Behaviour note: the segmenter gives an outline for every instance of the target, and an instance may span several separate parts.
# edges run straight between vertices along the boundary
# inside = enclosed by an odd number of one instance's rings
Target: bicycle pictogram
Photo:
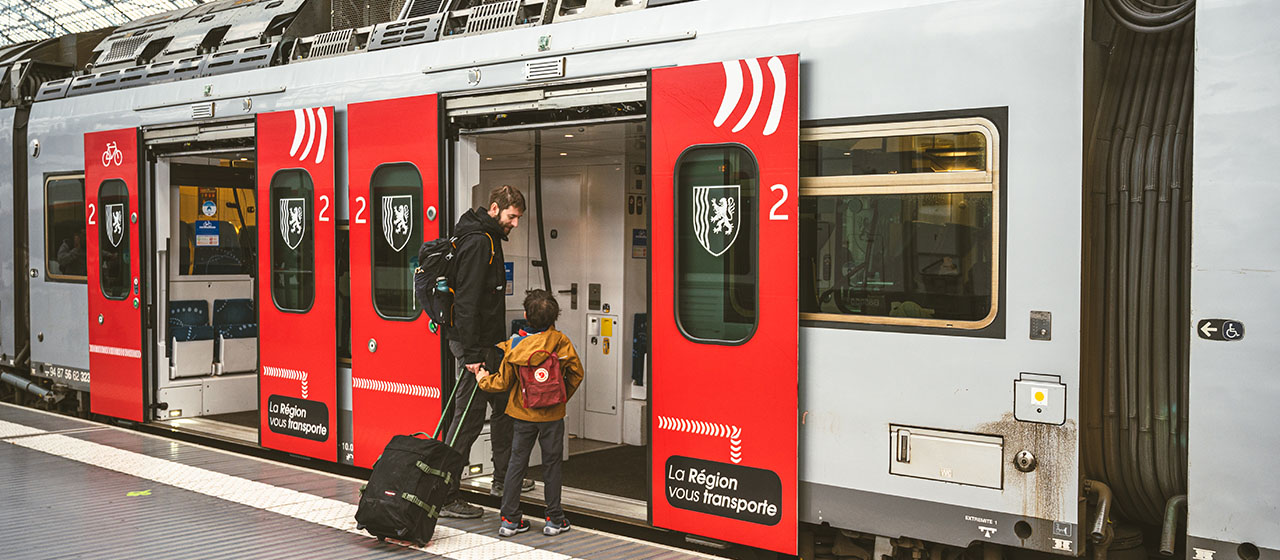
[[[115,142],[109,142],[107,145],[105,150],[102,155],[102,163],[104,167],[108,167],[113,164],[118,166],[122,164],[123,158],[123,154],[121,150],[119,150]]]

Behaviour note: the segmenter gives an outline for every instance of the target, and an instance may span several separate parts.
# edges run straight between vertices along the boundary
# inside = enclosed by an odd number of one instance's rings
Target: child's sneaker
[[[508,537],[530,530],[530,525],[527,520],[523,519],[517,522],[510,521],[503,517],[498,532],[499,536]]]
[[[543,532],[545,535],[554,536],[570,530],[570,522],[566,519],[562,519],[558,524],[549,518],[547,518],[545,527],[544,527]]]

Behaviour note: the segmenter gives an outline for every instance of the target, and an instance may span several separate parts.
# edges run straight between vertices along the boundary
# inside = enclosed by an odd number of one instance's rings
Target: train
[[[352,7],[325,0],[217,0],[97,30],[0,48],[0,185],[0,296],[0,359],[5,399],[115,422],[188,430],[328,463],[370,467],[391,436],[435,427],[456,375],[441,336],[412,295],[418,245],[449,233],[456,218],[502,184],[521,188],[529,203],[523,221],[504,242],[508,320],[518,329],[524,292],[553,291],[564,310],[557,324],[582,354],[587,377],[567,416],[570,461],[598,472],[587,493],[600,510],[704,543],[810,558],[929,558],[1162,554],[1196,560],[1280,560],[1280,489],[1269,469],[1278,449],[1274,347],[1265,340],[1277,326],[1274,158],[1280,7],[1262,0],[795,0],[399,0]],[[488,473],[483,442],[473,448],[471,481]]]

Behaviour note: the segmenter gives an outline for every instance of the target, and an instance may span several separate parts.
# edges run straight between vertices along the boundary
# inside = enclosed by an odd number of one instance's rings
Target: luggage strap
[[[452,480],[451,473],[439,470],[431,467],[421,461],[417,461],[416,464],[417,468],[426,474],[436,476],[444,480],[445,484],[450,484]]]
[[[406,492],[400,495],[400,497],[421,508],[426,511],[427,515],[432,518],[438,518],[438,512],[435,507],[427,504],[414,495]]]

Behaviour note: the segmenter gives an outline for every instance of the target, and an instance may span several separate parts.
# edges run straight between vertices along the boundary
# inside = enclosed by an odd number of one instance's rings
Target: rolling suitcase
[[[458,489],[462,472],[467,459],[441,439],[441,432],[447,412],[454,399],[452,393],[443,410],[434,434],[429,438],[420,438],[425,432],[394,436],[375,463],[368,482],[361,489],[361,497],[355,517],[358,529],[363,529],[382,540],[389,538],[410,542],[421,547],[431,539],[441,510],[447,497]],[[475,395],[474,388],[462,416],[467,414]],[[454,383],[455,394],[459,383]]]

